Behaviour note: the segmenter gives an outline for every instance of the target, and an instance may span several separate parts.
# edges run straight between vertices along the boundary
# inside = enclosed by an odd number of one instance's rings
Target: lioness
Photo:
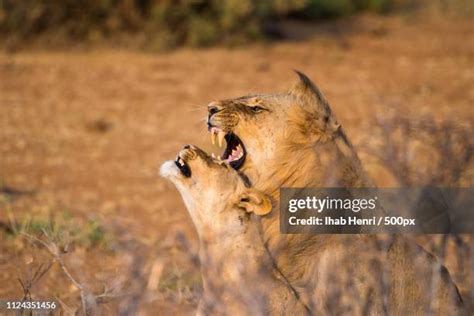
[[[304,74],[297,72],[299,80],[288,92],[273,94],[259,94],[212,102],[208,106],[207,126],[213,143],[217,140],[219,147],[226,143],[222,159],[247,176],[253,187],[270,195],[275,206],[274,210],[279,210],[279,187],[373,187],[372,183],[364,171],[357,154],[320,90]],[[310,292],[308,300],[315,300],[322,303],[329,298],[329,288],[337,288],[338,284],[321,282],[321,271],[349,271],[348,266],[338,259],[344,257],[354,258],[349,264],[359,274],[359,289],[370,290],[367,276],[374,272],[369,265],[357,266],[360,255],[365,246],[378,243],[376,236],[349,235],[344,236],[328,235],[282,235],[279,231],[278,211],[274,211],[262,218],[263,236],[266,244],[281,271],[300,292]],[[451,312],[460,312],[461,299],[445,268],[435,284],[425,277],[420,282],[417,268],[421,267],[430,272],[435,260],[416,246],[402,238],[397,237],[389,242],[383,269],[385,286],[388,294],[370,292],[377,304],[375,313],[388,312],[396,314],[409,313],[421,314],[431,311],[436,313]],[[422,258],[414,264],[420,253]]]
[[[268,197],[258,191],[247,187],[243,178],[227,164],[212,158],[200,149],[188,145],[179,153],[176,161],[165,162],[160,169],[161,175],[174,183],[181,194],[199,235],[200,243],[200,257],[203,279],[204,294],[198,308],[198,315],[222,314],[237,315],[307,315],[307,309],[298,299],[295,292],[273,266],[270,256],[261,239],[258,222],[253,219],[251,214],[264,215],[271,211],[271,204]]]

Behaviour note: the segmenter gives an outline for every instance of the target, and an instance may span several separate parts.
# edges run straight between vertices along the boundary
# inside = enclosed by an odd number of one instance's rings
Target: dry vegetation
[[[296,16],[307,19],[346,16],[360,11],[385,12],[397,9],[406,9],[415,7],[424,0],[306,0],[238,0],[201,1],[135,0],[98,1],[77,2],[67,0],[57,3],[46,0],[0,0],[0,40],[8,50],[27,47],[33,43],[47,42],[51,45],[64,47],[68,45],[106,43],[123,47],[139,47],[154,51],[164,50],[181,46],[207,46],[218,43],[226,43],[232,45],[241,44],[271,36],[279,36],[279,31],[275,24],[281,19],[290,16]],[[467,0],[453,0],[457,3],[462,3]]]
[[[472,20],[461,17],[442,19],[435,14],[387,17],[359,16],[348,21],[324,24],[307,41],[279,43],[235,49],[184,50],[158,55],[124,51],[48,52],[1,53],[0,61],[0,298],[56,299],[66,313],[100,310],[106,314],[132,315],[138,312],[192,313],[201,291],[196,235],[179,196],[172,186],[157,176],[157,166],[164,160],[173,157],[184,143],[193,143],[211,149],[203,122],[205,104],[212,100],[259,91],[284,91],[294,81],[291,68],[302,69],[319,84],[357,147],[368,170],[380,186],[433,183],[473,186],[472,142],[474,91],[474,48]],[[468,237],[421,236],[418,240],[445,262],[468,302],[473,300],[473,239]],[[414,141],[422,134],[423,154],[409,155],[408,145],[399,143],[399,133],[408,133]],[[341,293],[335,292],[334,302],[339,302]]]

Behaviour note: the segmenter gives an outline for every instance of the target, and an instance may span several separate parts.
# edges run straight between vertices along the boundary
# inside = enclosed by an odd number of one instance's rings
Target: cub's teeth
[[[224,138],[225,137],[225,133],[221,131],[219,131],[217,137],[218,135],[218,141],[219,147],[222,147]]]

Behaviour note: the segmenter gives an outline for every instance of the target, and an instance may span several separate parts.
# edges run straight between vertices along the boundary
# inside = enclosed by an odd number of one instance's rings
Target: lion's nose
[[[219,110],[217,107],[213,106],[214,107],[209,107],[209,114],[212,115],[218,112]]]
[[[209,104],[208,107],[209,116],[211,116],[216,113],[222,110],[222,107],[217,103],[219,102],[213,102]]]

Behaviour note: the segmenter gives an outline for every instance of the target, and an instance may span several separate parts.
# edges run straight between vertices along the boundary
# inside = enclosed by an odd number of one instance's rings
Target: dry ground
[[[30,215],[32,226],[49,217],[64,223],[60,228],[70,232],[72,227],[87,233],[63,256],[73,274],[98,294],[104,284],[128,284],[124,274],[143,282],[125,286],[127,291],[148,284],[146,295],[134,298],[144,311],[192,311],[199,288],[198,269],[192,256],[182,256],[186,252],[196,253],[197,246],[192,224],[175,189],[157,176],[158,164],[174,156],[185,143],[193,143],[210,150],[209,139],[204,127],[205,105],[213,100],[257,92],[286,91],[295,79],[290,69],[301,69],[320,85],[351,138],[358,144],[359,135],[370,132],[363,126],[373,115],[391,110],[415,115],[430,113],[437,119],[459,120],[472,124],[474,117],[474,23],[467,19],[420,19],[408,16],[382,17],[363,16],[349,22],[326,25],[305,41],[262,44],[233,49],[183,50],[159,55],[125,51],[51,52],[42,51],[0,54],[0,204],[0,221],[5,229],[0,234],[0,298],[20,298],[24,295],[16,276],[25,277],[29,268],[48,261],[46,253],[8,228],[13,218],[22,223]],[[54,264],[51,270],[32,290],[33,297],[58,298],[71,307],[78,306],[78,291]],[[379,185],[396,185],[389,176],[374,173]],[[111,303],[110,312],[120,303]]]

